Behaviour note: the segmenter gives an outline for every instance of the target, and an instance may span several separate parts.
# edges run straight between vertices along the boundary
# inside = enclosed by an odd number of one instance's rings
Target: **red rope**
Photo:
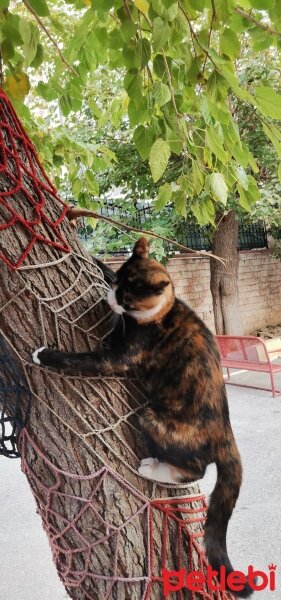
[[[27,431],[23,429],[20,439],[20,445],[23,470],[30,482],[37,504],[38,511],[43,521],[43,525],[49,539],[54,561],[61,579],[67,588],[79,588],[85,599],[92,600],[111,600],[113,589],[118,590],[118,586],[123,586],[127,591],[126,597],[130,598],[130,589],[134,590],[138,587],[140,600],[149,600],[152,596],[162,598],[164,579],[162,568],[172,571],[184,568],[188,572],[200,572],[206,574],[208,565],[202,545],[203,533],[200,526],[205,520],[207,505],[204,495],[182,498],[149,500],[136,489],[131,486],[108,465],[89,476],[81,476],[63,471],[54,466],[36,444]],[[142,537],[141,527],[145,514],[148,522],[147,541],[147,567],[144,573],[137,575],[134,571],[134,559],[131,565],[127,565],[128,574],[124,577],[124,569],[120,560],[121,534],[125,535],[126,527],[132,525]],[[112,485],[116,482],[122,487],[125,496],[133,496],[136,506],[123,523],[107,521],[99,514],[97,497],[103,484]],[[231,600],[231,596],[220,589],[212,591],[205,582],[201,591],[189,593],[191,600]],[[110,564],[104,566],[102,572],[93,572],[93,555],[103,552],[103,545],[107,548],[111,544],[112,560]],[[42,462],[43,473],[46,467],[52,476],[50,485],[38,479],[31,466],[28,458],[31,454]],[[82,518],[85,513],[91,514],[95,527],[93,533],[88,531],[86,540]],[[69,494],[69,480],[79,481],[81,488],[81,496]],[[58,511],[58,497],[61,503],[73,504],[70,518]],[[181,589],[170,594],[170,599],[184,600],[186,596],[186,589]],[[155,548],[155,541],[162,526],[161,548]],[[78,552],[81,556],[82,564],[80,570],[74,559]],[[102,581],[106,587],[105,593],[99,593],[99,585]],[[91,487],[83,492],[83,482],[89,482]],[[159,573],[158,560],[154,559],[161,554],[161,568]],[[176,540],[174,553],[171,546],[172,540]],[[194,532],[194,526],[198,522],[198,533]],[[36,481],[36,493],[33,485]],[[218,582],[214,580],[215,587]]]
[[[19,226],[28,233],[30,239],[18,259],[14,261],[4,251],[0,252],[0,257],[11,269],[18,269],[22,264],[36,243],[46,244],[68,253],[70,248],[59,230],[59,226],[65,216],[68,209],[67,205],[61,200],[39,161],[35,148],[21,124],[9,100],[4,92],[0,89],[0,204],[5,207],[8,213],[6,222],[0,224],[0,231]],[[46,196],[61,205],[61,214],[54,222],[47,213]],[[25,197],[25,207],[28,200],[28,206],[33,212],[33,218],[25,219],[19,198],[20,192]],[[49,236],[42,230],[42,224],[49,230]]]

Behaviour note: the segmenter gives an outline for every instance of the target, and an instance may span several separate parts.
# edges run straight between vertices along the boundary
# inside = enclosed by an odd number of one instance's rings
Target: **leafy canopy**
[[[267,55],[278,64],[281,44],[281,0],[24,0],[20,2],[0,0],[1,51],[3,60],[4,87],[31,132],[46,166],[57,175],[56,183],[61,187],[63,179],[71,182],[71,194],[83,205],[95,207],[99,192],[97,174],[109,168],[116,159],[114,154],[101,138],[97,143],[87,142],[81,131],[88,132],[90,127],[100,130],[118,131],[124,124],[132,130],[134,143],[142,160],[147,161],[158,193],[156,205],[161,211],[167,202],[172,202],[179,215],[193,214],[200,224],[214,223],[216,213],[234,205],[248,212],[261,195],[255,179],[258,172],[255,147],[251,152],[246,140],[241,137],[236,108],[238,102],[251,109],[274,148],[277,157],[281,161],[281,94],[272,85],[270,75],[250,86],[239,76],[249,58]],[[170,161],[178,159],[180,164],[173,181],[166,177]],[[53,133],[46,131],[46,117]],[[70,193],[65,183],[65,194]],[[30,111],[24,103],[27,98]]]

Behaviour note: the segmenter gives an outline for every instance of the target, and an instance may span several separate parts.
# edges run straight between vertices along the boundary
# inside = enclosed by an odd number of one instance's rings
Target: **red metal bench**
[[[232,368],[250,371],[264,372],[270,374],[271,385],[271,389],[273,397],[281,394],[281,390],[276,390],[275,386],[274,377],[275,373],[281,372],[281,363],[273,363],[270,359],[270,353],[280,352],[279,348],[271,351],[267,348],[265,342],[260,338],[252,336],[234,336],[218,335],[216,338],[220,353],[222,367],[227,368],[227,379],[224,381],[233,385],[238,385],[255,389],[270,390],[266,388],[230,381],[230,369]]]

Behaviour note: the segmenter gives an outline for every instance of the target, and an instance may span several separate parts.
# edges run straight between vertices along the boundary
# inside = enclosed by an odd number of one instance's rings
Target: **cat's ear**
[[[146,238],[142,237],[136,242],[136,243],[133,250],[133,255],[136,256],[143,258],[148,258],[149,252],[149,243]]]

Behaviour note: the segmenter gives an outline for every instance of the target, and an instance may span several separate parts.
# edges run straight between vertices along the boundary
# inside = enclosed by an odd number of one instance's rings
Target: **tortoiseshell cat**
[[[195,313],[183,302],[175,297],[173,284],[166,269],[155,260],[148,258],[149,246],[145,238],[141,238],[134,247],[133,254],[122,266],[116,275],[116,281],[108,295],[108,303],[115,312],[122,315],[124,322],[123,336],[118,328],[110,334],[100,351],[81,353],[71,353],[42,348],[34,352],[33,360],[38,364],[65,369],[73,374],[92,375],[127,372],[137,366],[140,378],[145,384],[151,399],[140,418],[150,457],[142,460],[139,469],[140,475],[161,482],[195,481],[203,477],[207,466],[214,461],[218,472],[216,485],[211,495],[205,528],[205,545],[208,559],[214,570],[225,564],[227,573],[234,571],[227,554],[226,541],[227,526],[239,494],[242,478],[242,465],[230,423],[227,399],[218,350],[213,335]],[[248,597],[252,591],[246,584],[239,597]]]

